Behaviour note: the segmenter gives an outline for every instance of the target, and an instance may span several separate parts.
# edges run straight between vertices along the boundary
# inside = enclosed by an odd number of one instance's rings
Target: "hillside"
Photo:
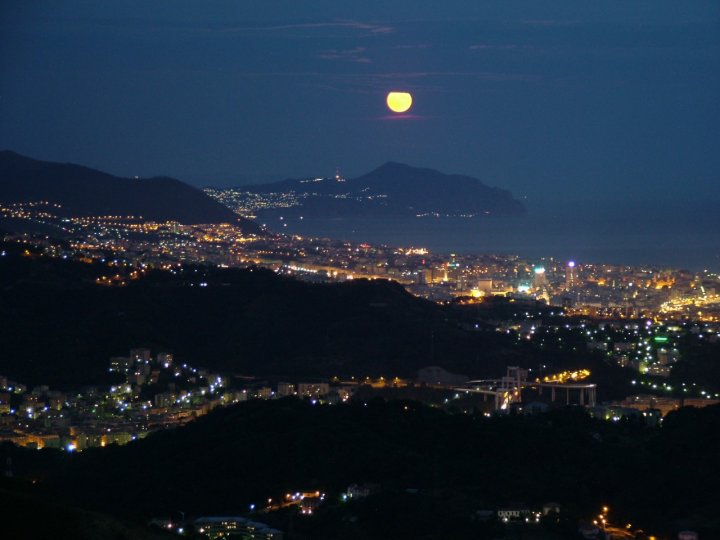
[[[329,494],[324,510],[310,521],[294,521],[311,538],[341,538],[340,530],[351,532],[350,538],[394,539],[417,538],[499,538],[482,533],[482,523],[471,519],[477,509],[524,505],[535,507],[556,500],[564,517],[588,518],[606,503],[616,523],[630,523],[654,532],[687,527],[709,533],[718,526],[716,476],[708,473],[720,449],[718,437],[702,438],[720,429],[720,406],[684,409],[669,414],[662,428],[649,428],[637,422],[614,423],[593,419],[581,409],[571,408],[537,416],[512,415],[491,418],[469,415],[452,415],[412,402],[373,401],[342,406],[316,406],[289,398],[270,402],[256,401],[218,410],[182,428],[160,432],[126,446],[89,449],[78,455],[61,455],[49,463],[54,454],[9,448],[18,474],[31,474],[99,511],[125,512],[147,517],[181,510],[191,515],[243,513],[252,504],[295,490],[322,490]],[[344,506],[337,495],[350,484],[369,482],[378,486],[378,494],[356,505]],[[460,527],[457,535],[447,536],[447,527]],[[283,517],[261,514],[261,522]],[[343,525],[354,515],[355,527]],[[553,538],[576,538],[572,535],[549,535]],[[408,500],[407,487],[417,491]],[[290,523],[272,523],[287,530]],[[39,458],[48,461],[39,471]]]
[[[25,157],[10,151],[0,151],[0,202],[9,203],[33,201],[47,201],[62,205],[61,213],[65,216],[115,215],[128,216],[141,216],[147,221],[176,221],[187,224],[204,223],[237,223],[250,233],[260,229],[253,222],[240,218],[232,211],[208,197],[202,191],[175,179],[164,177],[144,179],[132,179],[116,177],[106,173],[78,165],[40,161]]]
[[[442,214],[498,214],[505,215],[524,213],[523,205],[513,198],[509,191],[495,187],[486,186],[481,180],[472,177],[454,174],[447,174],[428,168],[418,168],[394,162],[388,162],[375,170],[352,181],[354,186],[361,191],[385,192],[400,205],[405,206],[416,212],[436,212]]]
[[[261,216],[271,216],[278,213],[285,215],[302,215],[306,217],[369,217],[456,216],[475,217],[492,215],[509,216],[525,213],[524,207],[509,191],[485,185],[480,179],[462,175],[446,174],[429,168],[419,168],[393,162],[389,162],[366,174],[353,179],[331,178],[303,179],[289,179],[274,183],[231,188],[241,197],[244,193],[247,200],[239,200],[241,206],[247,207],[253,195],[284,194],[283,205],[276,208],[260,207],[257,213]],[[294,206],[287,207],[287,201],[294,201]]]
[[[600,385],[602,395],[625,395],[622,368],[607,366],[603,356],[539,347],[506,334],[483,322],[495,320],[510,308],[500,300],[480,306],[443,306],[411,295],[393,281],[360,279],[342,283],[310,284],[260,269],[226,269],[187,265],[173,272],[154,271],[125,287],[97,286],[97,277],[117,274],[117,267],[21,255],[23,247],[0,242],[7,255],[0,259],[0,341],[3,345],[0,373],[25,383],[77,388],[85,384],[109,384],[107,365],[109,357],[126,354],[132,347],[149,347],[155,352],[168,351],[184,362],[230,373],[272,377],[389,376],[414,377],[416,370],[433,364],[473,378],[498,377],[509,364],[530,367],[545,365],[551,370],[589,368]]]
[[[46,540],[50,538],[57,540],[95,540],[99,538],[118,540],[171,540],[177,536],[134,523],[128,523],[111,516],[87,511],[75,506],[69,505],[62,495],[49,495],[45,490],[27,482],[4,478],[0,478],[0,506],[5,516],[12,516],[12,519],[5,519],[3,523],[3,538],[22,538],[26,540]],[[1,446],[0,454],[4,453]],[[42,519],[37,518],[42,514]]]
[[[106,381],[108,357],[124,354],[132,347],[146,346],[156,351],[168,350],[187,363],[230,372],[269,376],[395,375],[412,376],[418,368],[438,363],[450,370],[470,374],[496,374],[517,361],[511,338],[496,332],[471,332],[462,329],[453,315],[440,306],[410,295],[394,282],[357,280],[340,284],[310,284],[282,277],[268,270],[243,270],[188,267],[176,274],[159,271],[124,288],[96,286],[95,277],[118,271],[113,268],[50,259],[7,256],[0,261],[0,321],[0,339],[5,354],[0,355],[0,373],[30,384],[72,387]],[[192,286],[202,281],[207,287]],[[11,254],[12,246],[2,247]]]

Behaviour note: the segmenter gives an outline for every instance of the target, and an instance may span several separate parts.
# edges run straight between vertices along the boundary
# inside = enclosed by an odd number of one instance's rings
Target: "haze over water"
[[[594,201],[578,203],[528,204],[528,215],[509,218],[470,219],[458,218],[408,218],[386,219],[353,218],[343,219],[285,219],[286,227],[280,221],[267,223],[273,230],[352,241],[408,247],[425,247],[436,253],[478,254],[483,253],[513,254],[533,260],[548,256],[585,263],[601,263],[663,266],[696,270],[720,271],[720,206],[717,202],[677,201],[620,202]]]

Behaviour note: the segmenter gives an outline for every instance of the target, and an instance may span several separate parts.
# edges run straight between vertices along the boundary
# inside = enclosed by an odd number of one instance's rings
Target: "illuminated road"
[[[635,537],[634,533],[626,529],[619,528],[608,525],[606,525],[604,530],[605,530],[607,540],[615,540],[634,539]]]

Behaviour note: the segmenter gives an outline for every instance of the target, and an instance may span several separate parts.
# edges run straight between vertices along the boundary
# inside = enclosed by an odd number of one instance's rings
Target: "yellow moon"
[[[387,95],[387,105],[392,112],[399,113],[407,112],[412,105],[412,97],[410,93],[404,92],[389,92]]]

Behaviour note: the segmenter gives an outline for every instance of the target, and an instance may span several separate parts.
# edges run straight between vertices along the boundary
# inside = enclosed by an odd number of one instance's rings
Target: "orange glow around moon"
[[[408,111],[412,105],[412,97],[410,93],[404,92],[391,92],[387,94],[387,105],[392,112],[401,113]]]

